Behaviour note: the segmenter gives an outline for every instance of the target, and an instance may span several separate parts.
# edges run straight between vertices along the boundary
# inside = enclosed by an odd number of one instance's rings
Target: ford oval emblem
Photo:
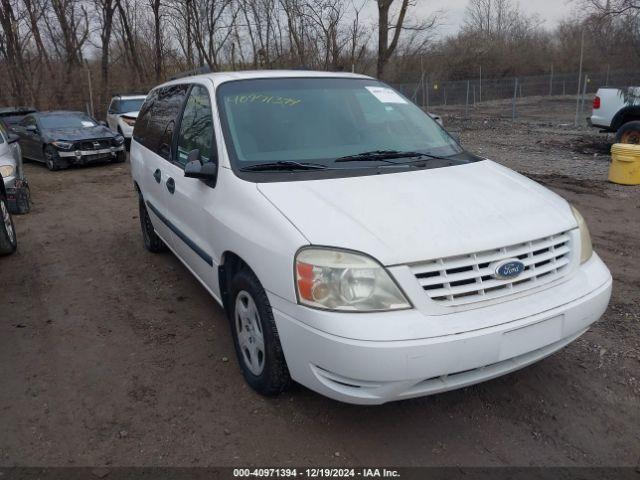
[[[514,279],[520,275],[525,269],[524,263],[516,259],[508,259],[496,263],[492,265],[494,273],[494,278],[502,280],[507,280]]]

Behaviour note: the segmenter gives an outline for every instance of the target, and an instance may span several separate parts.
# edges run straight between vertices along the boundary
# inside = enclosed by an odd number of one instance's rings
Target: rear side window
[[[200,85],[195,84],[192,88],[186,104],[181,122],[177,145],[177,162],[184,167],[187,162],[188,154],[195,149],[199,150],[202,162],[209,162],[212,158],[212,154],[215,154],[215,147],[211,104],[209,94],[206,88]]]
[[[158,96],[151,109],[149,124],[149,140],[151,147],[149,147],[165,159],[169,160],[171,155],[171,148],[173,135],[176,123],[185,98],[188,86],[184,85],[165,87],[158,92]]]
[[[154,91],[149,94],[140,111],[137,119],[135,123],[133,135],[134,139],[143,145],[147,147],[146,139],[148,135],[148,127],[151,114],[151,108],[157,98],[157,91]]]
[[[113,99],[109,108],[109,112],[112,113],[117,113],[119,108],[119,101],[115,99]]]
[[[135,140],[169,161],[170,158],[171,145],[177,119],[179,115],[188,89],[188,85],[173,85],[160,88],[151,93],[143,106],[136,124],[134,134]]]

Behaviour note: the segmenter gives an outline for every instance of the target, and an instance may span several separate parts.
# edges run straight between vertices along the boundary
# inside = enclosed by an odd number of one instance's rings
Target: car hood
[[[314,245],[334,246],[365,252],[387,265],[402,264],[477,252],[537,239],[571,229],[577,225],[567,202],[549,190],[519,174],[488,160],[464,165],[391,174],[324,180],[257,184],[259,190]]]
[[[120,114],[121,117],[137,118],[139,114],[139,111],[131,111],[133,112],[129,112]]]
[[[93,127],[74,128],[58,129],[50,129],[45,132],[46,136],[52,140],[66,140],[71,141],[101,138],[107,138],[114,137],[116,134],[107,127],[100,125]]]

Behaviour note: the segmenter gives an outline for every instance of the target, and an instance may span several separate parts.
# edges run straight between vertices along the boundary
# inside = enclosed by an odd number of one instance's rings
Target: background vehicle
[[[17,247],[17,240],[14,225],[8,208],[6,192],[2,175],[0,172],[0,255],[5,255],[13,253]]]
[[[19,137],[17,134],[8,132],[2,124],[0,124],[0,173],[3,177],[8,206],[11,213],[20,214],[28,213],[30,209],[30,189],[23,170],[21,148],[19,144]]]
[[[24,107],[8,107],[0,108],[0,123],[4,125],[8,130],[12,130],[15,125],[16,125],[28,114],[38,112],[34,107]]]
[[[118,95],[113,97],[108,108],[107,117],[107,125],[113,130],[123,135],[129,144],[133,133],[133,129],[140,109],[147,95]]]
[[[605,87],[598,90],[594,99],[592,115],[589,120],[593,127],[599,128],[604,132],[616,132],[616,143],[623,143],[640,144],[640,87],[616,88]]]
[[[74,165],[105,161],[124,162],[126,158],[123,136],[114,132],[107,127],[99,124],[92,118],[82,112],[64,111],[52,111],[35,113],[26,116],[14,129],[19,136],[23,157],[45,163],[50,170],[57,170]]]

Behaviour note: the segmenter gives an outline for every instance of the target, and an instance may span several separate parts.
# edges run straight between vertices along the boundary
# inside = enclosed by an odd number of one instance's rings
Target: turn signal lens
[[[581,263],[583,263],[590,259],[593,253],[593,249],[590,234],[588,227],[584,218],[580,213],[575,207],[571,206],[573,214],[577,221],[580,233],[581,245],[580,252],[580,257]]]
[[[400,289],[384,268],[373,259],[365,255],[336,249],[310,247],[302,250],[297,255],[295,265],[297,291],[299,303],[321,309],[356,312],[398,310],[412,307]]]

